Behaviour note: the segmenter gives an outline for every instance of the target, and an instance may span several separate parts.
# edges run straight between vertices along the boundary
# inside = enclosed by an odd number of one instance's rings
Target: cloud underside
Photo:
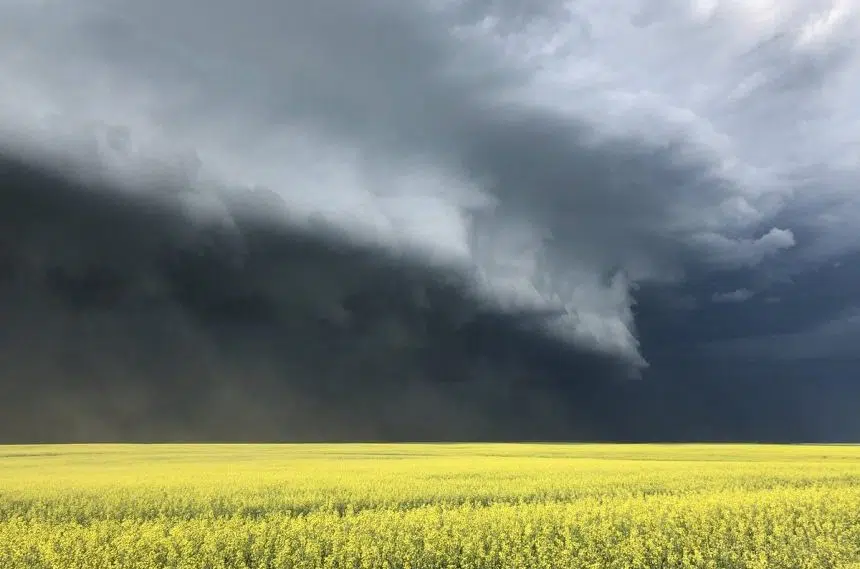
[[[237,210],[254,204],[235,204],[233,229],[241,235],[241,255],[232,255],[235,234],[225,235],[216,228],[197,229],[182,211],[166,199],[122,197],[118,188],[84,188],[48,170],[7,159],[3,161],[1,274],[4,332],[0,341],[0,366],[8,391],[4,407],[45,410],[27,419],[11,412],[23,425],[56,436],[71,420],[81,436],[108,436],[152,432],[180,436],[184,429],[235,438],[251,432],[285,437],[344,436],[361,438],[443,436],[447,433],[502,434],[508,416],[534,423],[533,432],[561,432],[575,424],[539,389],[541,384],[622,380],[628,369],[624,360],[553,339],[540,330],[544,321],[554,316],[537,312],[503,312],[473,297],[458,273],[432,269],[384,250],[356,246],[335,236],[283,227]]]
[[[474,296],[458,272],[431,268],[385,250],[358,246],[324,233],[292,230],[235,209],[233,217],[243,238],[243,254],[235,258],[216,230],[189,230],[189,217],[163,199],[120,198],[120,189],[84,187],[32,163],[6,159],[2,162],[0,287],[5,326],[0,334],[0,376],[4,377],[0,425],[5,441],[182,440],[585,440],[814,439],[845,435],[850,413],[825,421],[810,419],[808,378],[759,375],[758,384],[713,371],[691,378],[681,362],[652,379],[629,381],[625,359],[578,347],[544,332],[545,313],[503,311]],[[815,397],[828,406],[838,400],[818,387]]]
[[[857,242],[860,63],[855,40],[860,24],[856,2],[679,2],[553,1],[530,7],[507,1],[416,2],[321,0],[311,3],[255,0],[250,6],[221,0],[9,2],[0,6],[0,146],[6,149],[0,263],[3,308],[15,324],[1,331],[4,369],[13,371],[7,427],[21,433],[72,433],[76,436],[211,436],[364,437],[505,436],[618,437],[836,437],[858,429],[838,394],[850,372],[858,302],[852,293]],[[47,421],[24,416],[41,384]],[[804,363],[786,367],[780,351],[790,344]],[[822,376],[835,387],[817,390],[802,380]],[[768,406],[760,418],[745,401]],[[615,380],[644,373],[643,382]]]
[[[613,16],[598,4],[548,3],[544,8],[527,10],[507,2],[397,3],[375,0],[362,7],[340,0],[304,4],[258,0],[252,9],[229,2],[207,2],[203,19],[199,1],[183,0],[163,4],[80,0],[76,3],[5,7],[3,35],[9,54],[0,59],[5,78],[0,115],[11,139],[29,140],[105,164],[123,179],[151,175],[147,163],[192,186],[204,175],[228,185],[264,187],[284,197],[293,216],[321,215],[333,223],[398,247],[416,248],[473,267],[476,283],[487,295],[510,305],[567,312],[554,329],[572,340],[618,354],[637,366],[644,365],[632,316],[630,285],[680,280],[692,269],[723,270],[760,266],[797,248],[792,219],[776,219],[805,179],[835,178],[842,153],[836,140],[820,134],[816,148],[797,131],[799,123],[821,127],[854,111],[843,98],[821,95],[845,88],[843,76],[853,63],[841,15],[812,44],[807,38],[822,13],[798,6],[764,26],[748,8],[730,3],[703,12],[680,3],[675,11],[654,11],[632,2]],[[799,140],[810,150],[804,163],[784,141]],[[827,212],[851,199],[842,192],[832,190]],[[774,122],[773,108],[792,108],[792,119]],[[675,46],[683,44],[690,57],[677,57]]]

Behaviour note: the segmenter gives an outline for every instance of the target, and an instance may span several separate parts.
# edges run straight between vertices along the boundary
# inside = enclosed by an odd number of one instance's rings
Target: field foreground
[[[860,446],[615,445],[360,445],[143,445],[0,446],[0,565],[3,569],[306,568],[657,568],[803,568],[860,567]]]

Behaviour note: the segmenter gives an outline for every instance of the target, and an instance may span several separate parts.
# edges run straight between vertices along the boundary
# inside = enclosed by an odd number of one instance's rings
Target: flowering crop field
[[[619,568],[746,568],[791,569],[860,568],[860,446],[676,445],[424,444],[354,444],[346,445],[118,445],[0,446],[0,569],[307,568]]]

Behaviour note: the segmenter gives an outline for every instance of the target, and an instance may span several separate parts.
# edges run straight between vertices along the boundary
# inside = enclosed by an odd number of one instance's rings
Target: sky
[[[0,0],[0,221],[0,286],[4,325],[0,338],[1,440],[322,440],[347,439],[780,440],[859,440],[855,346],[860,339],[860,240],[855,221],[860,219],[860,47],[860,1],[840,1],[542,1],[351,1],[101,0]]]

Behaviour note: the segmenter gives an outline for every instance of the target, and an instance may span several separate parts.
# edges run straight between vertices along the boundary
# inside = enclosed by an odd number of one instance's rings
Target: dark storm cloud
[[[254,203],[245,196],[244,214],[234,210],[236,235],[219,234],[215,228],[192,228],[190,219],[164,198],[122,196],[120,189],[83,187],[46,168],[5,157],[0,205],[3,334],[0,338],[0,374],[3,378],[2,439],[179,437],[224,438],[389,438],[486,437],[574,433],[581,419],[562,412],[540,385],[623,379],[627,367],[621,361],[557,342],[540,332],[540,323],[554,314],[506,313],[491,308],[470,295],[459,275],[431,269],[381,251],[359,247],[335,237],[276,226],[253,216]],[[224,243],[241,235],[241,253],[234,257]]]
[[[675,349],[668,363],[649,341],[660,337],[647,329],[654,315],[644,314],[646,349],[660,371],[640,381],[626,380],[627,364],[547,337],[540,324],[553,313],[506,313],[472,296],[458,272],[435,269],[324,234],[294,230],[253,215],[276,204],[265,194],[232,205],[236,234],[218,233],[218,227],[200,227],[163,197],[122,196],[119,188],[96,189],[69,182],[52,169],[6,157],[3,162],[2,220],[0,374],[3,378],[0,431],[5,441],[136,440],[502,439],[625,440],[844,440],[859,435],[854,408],[844,402],[857,393],[855,383],[812,382],[797,367],[747,366],[743,377],[721,358],[703,368],[702,359]],[[830,372],[845,371],[845,363],[829,361]],[[241,253],[226,245],[242,235]],[[827,417],[816,417],[816,409],[828,409]]]
[[[719,274],[700,275],[672,288],[647,287],[638,293],[640,300],[639,312],[648,312],[637,319],[647,321],[651,335],[658,334],[668,342],[685,345],[732,341],[739,345],[748,339],[756,342],[788,336],[797,337],[807,332],[812,333],[850,316],[857,303],[857,284],[860,280],[860,256],[856,253],[841,256],[803,271],[784,272],[786,267],[762,267]],[[741,303],[724,301],[746,299]],[[725,302],[714,303],[715,298]]]
[[[93,334],[131,338],[91,322],[106,304],[142,320],[135,333],[158,338],[181,334],[154,362],[180,362],[206,385],[224,377],[213,407],[248,391],[235,389],[238,374],[264,378],[263,401],[296,401],[289,416],[324,415],[322,399],[359,397],[340,382],[345,368],[410,378],[379,391],[416,424],[418,409],[445,409],[451,432],[499,433],[499,416],[543,417],[509,422],[510,430],[615,438],[838,437],[857,432],[837,395],[846,360],[785,367],[763,347],[808,333],[820,339],[829,322],[852,317],[851,271],[816,278],[817,269],[859,251],[857,181],[859,62],[853,38],[860,27],[855,3],[824,2],[8,2],[0,8],[0,137],[12,146],[127,195],[173,200],[162,231],[123,233],[140,254],[111,256],[110,242],[91,238],[85,259],[125,259],[123,266],[79,259],[81,254],[57,248],[64,262],[41,269],[38,291],[49,292]],[[602,366],[580,373],[588,348],[597,348],[624,368],[643,371],[645,382],[605,382]],[[347,425],[369,424],[389,434],[402,416],[386,419],[373,403],[333,407]],[[36,226],[40,252],[71,231],[68,219]],[[127,383],[115,398],[125,406],[145,398],[146,381]],[[322,347],[289,352],[303,333]],[[143,339],[128,339],[121,351],[150,350]],[[834,388],[802,383],[820,370]],[[163,376],[179,377],[180,363],[160,363]],[[283,369],[316,369],[326,382]],[[0,278],[21,266],[0,259]],[[810,418],[834,411],[826,427]],[[472,378],[439,386],[440,377]]]
[[[740,288],[729,292],[719,293],[714,293],[711,298],[712,301],[718,303],[735,303],[744,302],[753,297],[755,293],[747,289]]]
[[[790,229],[766,224],[784,190],[772,174],[734,148],[739,134],[720,129],[722,116],[711,116],[682,93],[676,102],[664,92],[687,81],[664,66],[643,85],[638,69],[618,52],[632,49],[657,66],[667,44],[651,29],[625,21],[609,24],[606,13],[595,6],[550,2],[529,10],[507,2],[400,3],[377,0],[362,4],[333,0],[312,3],[259,1],[252,5],[184,0],[164,4],[83,0],[77,5],[8,9],[6,41],[19,47],[4,65],[17,86],[72,123],[94,121],[129,127],[133,143],[150,136],[192,150],[215,177],[271,187],[296,211],[321,210],[339,224],[371,226],[389,242],[406,242],[473,266],[479,288],[505,303],[567,312],[551,328],[565,337],[618,354],[640,367],[644,364],[635,335],[628,287],[643,281],[677,281],[691,263],[729,267],[754,265],[795,245]],[[32,102],[15,102],[20,114],[34,113]],[[60,49],[69,56],[60,67],[54,55]],[[710,95],[721,88],[705,76]],[[74,82],[81,74],[95,79],[89,83]]]

